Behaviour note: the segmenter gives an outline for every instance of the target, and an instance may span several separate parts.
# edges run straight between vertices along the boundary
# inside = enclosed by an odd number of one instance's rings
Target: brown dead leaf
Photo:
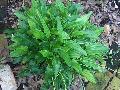
[[[110,26],[107,24],[105,24],[104,27],[104,33],[107,37],[110,33]]]

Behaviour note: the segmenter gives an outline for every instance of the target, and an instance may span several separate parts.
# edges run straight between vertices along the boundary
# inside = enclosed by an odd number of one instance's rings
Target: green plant
[[[81,75],[90,81],[95,83],[96,82],[93,74],[95,70],[96,71],[101,71],[102,69],[101,65],[103,61],[103,55],[107,52],[108,48],[99,42],[99,36],[103,30],[101,27],[98,27],[94,25],[89,22],[89,18],[91,14],[91,12],[87,14],[83,15],[80,15],[81,11],[82,13],[82,8],[80,4],[73,3],[69,1],[65,5],[60,1],[62,0],[56,0],[52,3],[50,4],[45,2],[45,0],[32,0],[32,5],[30,9],[27,9],[23,12],[18,11],[14,14],[18,17],[19,23],[19,25],[16,31],[17,32],[12,35],[11,40],[14,42],[10,45],[11,51],[11,57],[13,57],[14,61],[15,62],[24,65],[24,69],[22,71],[21,75],[23,76],[27,76],[33,74],[43,74],[44,76],[44,84],[42,88],[42,90],[50,88],[52,88],[52,90],[58,90],[62,89],[66,90],[71,83],[73,79],[74,76],[78,74]]]

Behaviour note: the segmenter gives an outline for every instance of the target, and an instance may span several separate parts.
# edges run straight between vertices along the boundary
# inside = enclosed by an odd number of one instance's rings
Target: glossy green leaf
[[[51,37],[50,36],[50,31],[45,21],[44,16],[43,18],[41,13],[40,15],[40,13],[37,9],[36,11],[38,16],[44,29],[44,33],[45,33],[47,38]]]
[[[81,66],[80,65],[77,61],[73,59],[72,61],[71,59],[71,65],[72,63],[71,67],[75,69],[76,71],[77,72],[81,74],[82,70]]]
[[[56,57],[55,60],[54,58],[52,63],[54,67],[54,69],[55,79],[57,77],[59,72],[60,72],[60,66],[61,62],[59,60],[58,61]]]
[[[88,22],[89,19],[92,13],[92,12],[87,13],[89,14],[84,15],[79,18],[77,18],[76,22],[79,23],[81,24],[79,25],[83,25]]]
[[[19,19],[20,20],[25,20],[26,22],[27,18],[23,12],[17,11],[16,10],[15,14]]]
[[[19,47],[18,47],[10,53],[11,57],[19,57],[27,53],[28,49],[28,47],[26,46],[21,46]]]
[[[83,76],[88,80],[94,83],[96,83],[96,80],[93,74],[88,70],[84,69],[82,73]]]
[[[86,57],[87,53],[83,48],[82,48],[78,42],[70,40],[71,41],[66,42],[66,43],[68,46],[69,47],[74,50],[78,53],[80,54],[78,55],[85,55]],[[73,53],[74,53],[74,52],[73,51]]]
[[[50,56],[50,52],[47,50],[41,50],[40,52],[43,56],[44,57],[49,57]]]
[[[61,23],[60,17],[57,17],[57,26],[58,34],[60,38],[60,39],[64,40],[62,39],[70,39],[69,34],[66,33],[63,29],[63,27]]]
[[[37,39],[42,39],[46,36],[44,34],[41,30],[35,29],[37,30],[33,29],[35,30],[30,30],[30,33],[34,35],[33,36]]]

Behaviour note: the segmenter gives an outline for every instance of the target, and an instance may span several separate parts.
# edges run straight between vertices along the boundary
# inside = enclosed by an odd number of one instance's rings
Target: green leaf
[[[60,49],[58,54],[59,54],[61,58],[63,58],[66,64],[70,67],[71,67],[71,60],[68,54],[65,50],[61,49]]]
[[[71,58],[75,59],[79,59],[81,57],[81,53],[77,52],[79,51],[74,50],[70,50],[69,53]]]
[[[83,11],[83,6],[79,3],[71,3],[69,4],[68,5],[68,9],[69,13],[77,15],[75,14],[78,14]]]
[[[84,69],[82,73],[82,74],[85,78],[91,82],[96,83],[96,80],[94,76],[89,70],[85,69]]]
[[[44,29],[44,33],[45,33],[47,38],[51,37],[50,36],[50,31],[44,19],[44,18],[40,13],[38,9],[35,11],[37,12],[37,16],[38,16]]]
[[[83,25],[88,22],[89,19],[92,13],[92,12],[87,13],[89,14],[84,15],[79,18],[77,18],[76,22],[79,23],[81,24],[79,25]]]
[[[26,21],[22,21],[20,20],[18,21],[19,25],[19,28],[24,29],[28,29],[29,27]]]
[[[108,50],[107,46],[105,46],[100,43],[93,43],[95,44],[91,43],[87,43],[86,45],[86,49],[89,54],[96,54],[100,55],[98,54],[102,55],[100,54],[105,54]]]
[[[45,35],[44,34],[41,30],[35,29],[37,30],[30,30],[30,33],[34,35],[33,36],[37,39],[41,39],[42,40],[43,39]]]
[[[69,34],[68,34],[64,31],[58,31],[59,36],[61,40],[61,41],[65,39],[70,39]]]
[[[43,56],[44,57],[49,57],[51,53],[47,50],[41,50],[40,52]]]
[[[54,73],[53,68],[52,68],[49,66],[47,66],[46,70],[45,74],[46,72],[46,77],[51,78],[51,75],[52,77]]]
[[[80,65],[77,61],[73,59],[71,62],[72,66],[71,67],[75,69],[77,73],[81,74],[82,73],[82,69]]]
[[[47,82],[43,82],[49,85],[50,85],[50,83],[52,82],[52,78],[54,77],[54,71],[53,71],[53,68],[52,68],[49,65],[46,67],[46,70],[45,70],[45,79]],[[50,87],[50,86],[49,86]]]
[[[56,57],[54,60],[53,58],[52,64],[54,68],[55,75],[55,79],[57,77],[59,72],[60,72],[60,64],[61,64],[59,60],[58,61]]]
[[[97,64],[97,60],[93,58],[88,57],[84,57],[82,61],[83,64],[88,68],[96,70],[100,70],[97,68],[99,68],[99,64]]]
[[[33,30],[37,28],[36,24],[32,19],[28,19],[28,23],[30,27],[31,30]]]
[[[23,77],[30,76],[32,74],[28,71],[30,70],[26,67],[25,68],[21,70],[18,76]]]
[[[27,53],[28,49],[28,47],[26,46],[22,46],[18,47],[10,53],[10,56],[13,57],[19,57]]]
[[[65,7],[61,0],[56,0],[55,5],[56,3],[56,8],[60,8],[58,9],[62,12],[65,12]]]
[[[57,19],[57,26],[58,34],[61,40],[68,39],[70,39],[69,34],[67,34],[64,30],[63,32],[63,28],[61,22],[60,17],[55,18]]]
[[[99,38],[95,31],[91,30],[86,30],[82,32],[85,36],[90,38],[91,40],[95,39],[96,40]]]
[[[63,31],[63,29],[60,18],[58,15],[56,19],[57,21],[57,30],[59,31]]]
[[[35,11],[35,8],[37,8],[39,2],[37,1],[39,0],[33,0],[31,1],[32,3],[32,9],[33,7]]]
[[[72,32],[72,36],[75,37],[80,37],[84,35],[83,31],[76,30]]]
[[[73,72],[72,74],[71,69],[66,69],[68,68],[64,69],[63,73],[64,71],[63,76],[65,77],[66,81],[68,81],[67,85],[68,84],[67,86],[71,85],[72,82],[74,78],[73,77]]]
[[[63,50],[60,50],[60,54],[61,58],[63,58],[64,59],[66,64],[70,67],[71,67],[76,70],[76,72],[80,73],[82,70],[81,66],[80,65],[77,61],[70,59],[69,55],[67,54],[68,53]]]
[[[80,54],[78,55],[83,55],[87,56],[87,52],[82,48],[78,42],[71,40],[70,41],[66,41],[67,46],[74,50],[78,53]],[[74,51],[73,53],[75,53]]]
[[[14,14],[21,20],[25,20],[26,22],[27,18],[24,13],[20,11],[16,11]]]

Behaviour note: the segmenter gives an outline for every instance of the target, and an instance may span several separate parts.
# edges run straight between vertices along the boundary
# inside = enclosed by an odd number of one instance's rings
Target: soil
[[[74,0],[75,4],[76,3],[80,2],[84,7],[84,11],[89,12],[89,11],[93,11],[93,15],[91,18],[91,22],[95,24],[96,25],[100,26],[105,27],[104,30],[105,30],[103,34],[101,36],[102,41],[109,45],[109,49],[110,47],[110,52],[113,51],[111,52],[116,51],[114,52],[118,51],[118,50],[120,46],[120,26],[120,4],[119,0]],[[5,4],[6,0],[3,2],[3,0],[0,0],[0,5],[1,7],[1,2],[4,7],[0,8],[0,14],[4,14],[2,15],[0,15],[0,33],[2,33],[4,28],[12,28],[17,27],[17,18],[14,14],[14,12],[17,8],[18,11],[22,6],[22,5],[26,5],[30,4],[30,0],[8,0],[8,2],[6,3]],[[7,64],[9,64],[11,67],[16,78],[17,83],[18,87],[18,90],[39,90],[38,88],[41,83],[43,82],[41,78],[41,76],[31,76],[24,78],[18,78],[17,76],[18,72],[22,66],[13,64],[9,61],[8,61],[4,63]],[[119,70],[120,64],[120,60],[119,62],[120,57],[120,53],[118,52],[117,54],[113,55],[111,60],[109,53],[108,55],[109,56],[105,58],[107,64],[106,68],[112,73],[113,76],[114,72],[116,74],[115,70]],[[81,82],[81,78],[77,77],[77,78],[75,81],[78,83],[74,85],[73,85],[70,90],[85,90],[84,89],[84,87],[83,88],[83,89],[79,89],[81,88],[80,85],[82,81]],[[109,88],[109,83],[108,85],[107,83],[106,89]],[[115,61],[114,62],[112,65],[111,61]],[[108,81],[108,83],[112,82],[112,80],[110,81]],[[85,84],[81,86],[85,86],[86,88]],[[7,9],[6,10],[6,6],[7,4]],[[7,50],[5,49],[4,49],[5,51]],[[115,79],[113,78],[112,78],[113,80]],[[2,47],[1,45],[0,48]],[[24,1],[26,2],[23,2]],[[4,45],[3,46],[4,48]],[[109,90],[111,89],[108,89]]]
[[[5,18],[7,14],[7,0],[4,0],[4,2],[1,0],[0,1],[0,29],[5,29],[6,25],[5,22]],[[2,30],[0,30],[0,33],[2,33]]]

